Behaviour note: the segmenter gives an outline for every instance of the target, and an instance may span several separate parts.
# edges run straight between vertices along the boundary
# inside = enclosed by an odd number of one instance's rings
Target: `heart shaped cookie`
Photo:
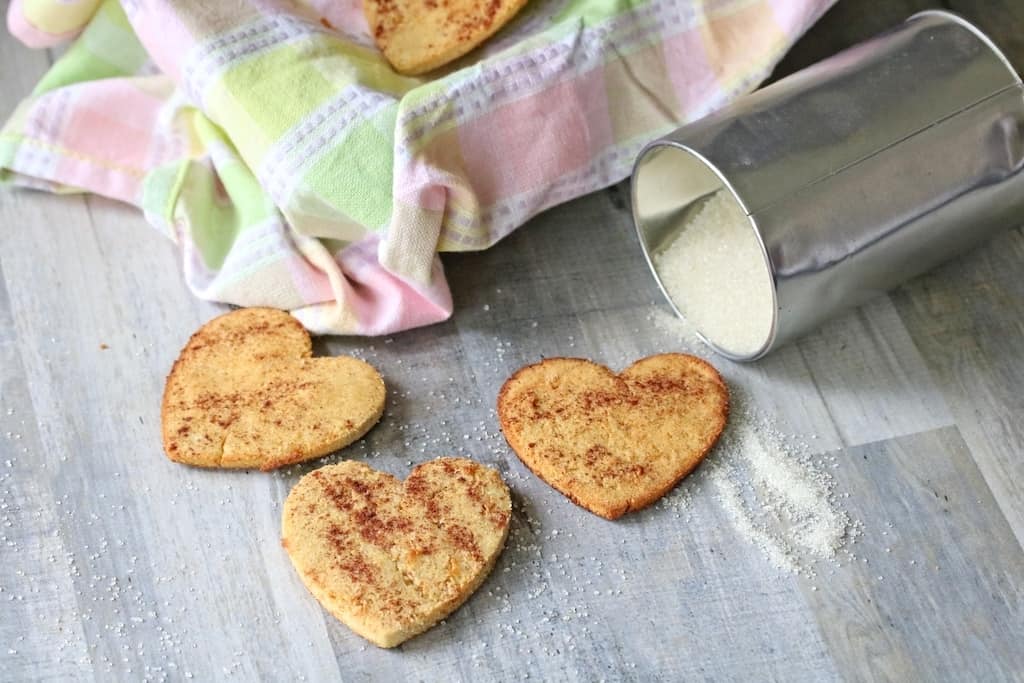
[[[577,504],[609,520],[655,502],[695,468],[718,439],[726,423],[729,402],[727,387],[715,369],[703,360],[684,354],[663,354],[641,359],[617,375],[605,367],[584,359],[552,358],[520,369],[504,383],[498,398],[498,412],[502,430],[511,448],[534,473]]]
[[[312,341],[302,325],[286,312],[265,308],[238,309],[209,321],[194,334],[178,357],[166,381],[162,407],[162,434],[165,451],[173,461],[207,467],[270,469],[322,456],[353,442],[367,432],[381,417],[385,400],[384,381],[373,367],[358,359],[347,357],[312,358]]]
[[[411,75],[424,73],[464,55],[501,28],[526,4],[526,0],[364,0],[364,13],[376,43],[392,66],[401,73]]]
[[[383,648],[393,647],[433,626],[463,603],[487,577],[502,549],[508,532],[511,509],[510,494],[497,471],[467,459],[443,458],[416,466],[404,482],[352,460],[321,468],[301,478],[284,503],[281,541],[305,585],[330,613],[369,641]]]

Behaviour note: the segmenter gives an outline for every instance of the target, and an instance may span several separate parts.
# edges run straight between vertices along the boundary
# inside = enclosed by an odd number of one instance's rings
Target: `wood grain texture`
[[[888,297],[882,297],[871,302],[850,314],[832,321],[797,342],[814,378],[814,384],[840,434],[845,445],[856,445],[929,430],[954,423],[950,413],[909,334]],[[871,339],[873,343],[865,344],[864,339]]]
[[[1021,633],[1024,628],[1024,463],[1024,397],[1024,232],[1016,229],[750,366],[712,358],[729,383],[788,431],[834,459],[838,492],[864,532],[852,551],[808,577],[780,573],[736,533],[702,469],[656,505],[612,524],[581,510],[527,472],[502,441],[494,414],[496,392],[511,371],[547,355],[585,356],[618,369],[651,352],[690,350],[685,342],[653,323],[653,314],[667,312],[635,241],[622,185],[548,211],[489,251],[444,257],[457,308],[452,321],[385,339],[320,339],[315,353],[352,353],[379,367],[390,390],[385,417],[366,439],[337,455],[272,474],[200,471],[169,463],[161,452],[158,420],[163,378],[187,337],[224,308],[195,301],[182,284],[174,248],[130,209],[102,200],[18,192],[0,194],[0,680],[522,680],[763,680],[1022,679]],[[514,513],[508,548],[482,589],[444,623],[393,651],[376,650],[325,613],[303,587],[278,543],[281,502],[302,473],[347,456],[404,478],[415,463],[440,455],[466,455],[499,468],[513,491]],[[871,8],[842,0],[779,68],[790,69],[862,39],[929,3],[887,1]],[[15,46],[0,37],[0,108],[5,114],[47,66],[47,56]],[[1024,26],[1019,3],[991,2],[971,6],[982,27],[1008,37],[1012,60],[1024,56],[1014,42]]]
[[[997,236],[992,243],[902,286],[892,296],[913,340],[922,353],[980,469],[1014,530],[1018,542],[1024,545],[1024,424],[1021,419],[1024,414],[1024,285],[1024,230],[1019,228]]]
[[[63,501],[58,502],[48,484],[54,468],[35,457],[41,450],[37,421],[17,342],[5,287],[0,281],[0,453],[4,468],[0,476],[0,546],[3,560],[0,564],[0,598],[3,602],[3,617],[0,621],[0,637],[5,654],[4,669],[18,672],[23,678],[88,679],[92,674],[83,627],[77,617],[77,601],[71,576],[76,549],[60,534],[59,517]],[[58,662],[50,657],[52,652],[60,653]]]
[[[870,521],[870,527],[857,545],[857,559],[805,590],[835,661],[846,677],[858,680],[1016,680],[1024,670],[1024,651],[1007,634],[1020,632],[1024,599],[1024,565],[1017,542],[958,431],[951,427],[846,449],[835,473],[840,489],[857,492],[847,501],[854,517]]]

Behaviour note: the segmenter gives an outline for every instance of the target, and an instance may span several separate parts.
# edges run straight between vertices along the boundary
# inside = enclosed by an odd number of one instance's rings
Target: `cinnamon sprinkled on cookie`
[[[291,491],[284,505],[281,542],[307,587],[328,611],[363,637],[382,647],[392,647],[429,628],[459,606],[486,578],[503,547],[509,528],[511,501],[508,490],[495,470],[467,459],[443,458],[416,467],[405,482],[352,460],[321,468],[303,478]]]
[[[385,395],[383,380],[373,367],[352,357],[312,358],[311,338],[298,322],[286,312],[264,308],[240,309],[211,320],[194,334],[177,359],[166,382],[161,413],[164,448],[172,461],[208,467],[269,469],[318,457],[343,447],[362,436],[377,422],[383,410]]]
[[[506,381],[498,397],[498,412],[503,432],[510,446],[533,472],[576,503],[610,520],[655,502],[698,465],[717,440],[727,422],[728,390],[715,369],[699,358],[681,354],[663,354],[642,359],[617,375],[603,366],[584,359],[552,358],[521,369]]]

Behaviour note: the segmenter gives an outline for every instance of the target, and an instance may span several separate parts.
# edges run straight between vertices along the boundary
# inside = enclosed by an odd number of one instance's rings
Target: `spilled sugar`
[[[648,314],[648,320],[653,323],[655,327],[665,335],[677,338],[689,350],[696,350],[709,347],[700,338],[692,327],[684,321],[663,308],[656,308]]]
[[[719,190],[712,195],[691,215],[687,217],[680,233],[666,249],[654,255],[654,263],[662,283],[678,309],[710,340],[726,351],[742,356],[758,352],[769,337],[772,329],[774,303],[770,276],[760,244],[743,210],[727,191]]]
[[[772,422],[749,407],[746,399],[734,392],[730,424],[707,462],[707,475],[734,527],[742,536],[764,553],[767,559],[778,568],[813,575],[812,565],[819,560],[830,560],[859,534],[859,527],[838,504],[834,480],[805,447],[787,440]]]
[[[807,446],[786,438],[771,420],[757,412],[744,392],[733,383],[730,387],[730,414],[728,426],[700,471],[704,479],[713,485],[720,503],[737,533],[760,550],[768,561],[778,569],[813,575],[815,562],[832,560],[861,534],[862,524],[851,519],[839,504],[834,480],[822,466],[823,456],[814,456]],[[674,339],[688,352],[705,348],[689,323],[660,308],[653,308],[647,317],[660,332]]]

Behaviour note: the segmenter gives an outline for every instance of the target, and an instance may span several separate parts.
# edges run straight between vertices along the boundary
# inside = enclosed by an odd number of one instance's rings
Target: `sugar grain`
[[[770,276],[760,244],[743,210],[727,191],[719,190],[708,198],[686,220],[679,235],[666,249],[654,256],[654,263],[664,286],[677,308],[707,339],[726,351],[738,355],[749,355],[757,352],[770,337],[774,303]]]

